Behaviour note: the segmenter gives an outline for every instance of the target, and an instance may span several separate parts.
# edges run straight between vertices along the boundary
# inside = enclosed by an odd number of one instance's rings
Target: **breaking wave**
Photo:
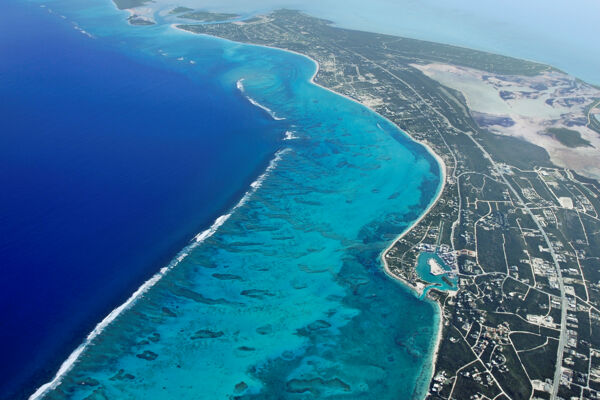
[[[255,106],[260,108],[270,115],[273,119],[278,121],[283,120],[285,120],[285,118],[276,116],[276,113],[267,107],[261,104],[246,94],[243,84],[244,79],[242,78],[237,81],[236,85],[237,89],[241,92],[248,101]]]
[[[42,398],[47,392],[56,388],[61,382],[63,378],[72,368],[80,356],[93,341],[97,337],[117,318],[125,311],[133,305],[171,270],[187,257],[193,249],[215,234],[219,228],[230,218],[235,211],[246,203],[251,197],[262,185],[272,171],[274,170],[284,154],[291,150],[287,148],[278,151],[265,170],[256,180],[251,183],[249,188],[237,204],[226,214],[219,216],[210,227],[195,236],[193,242],[180,251],[170,263],[142,284],[125,302],[111,311],[102,321],[98,323],[85,339],[69,356],[61,365],[53,379],[38,388],[29,398],[29,400],[34,400]]]

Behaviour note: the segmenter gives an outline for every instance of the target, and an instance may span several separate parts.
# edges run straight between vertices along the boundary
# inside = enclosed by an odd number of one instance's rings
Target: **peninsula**
[[[427,295],[441,307],[441,331],[427,399],[513,399],[598,398],[600,391],[600,188],[597,161],[599,145],[597,109],[600,90],[549,66],[468,49],[379,34],[336,28],[329,22],[295,11],[281,10],[247,21],[218,24],[182,24],[177,28],[240,42],[274,47],[304,54],[320,64],[315,83],[351,98],[377,111],[440,156],[445,168],[445,187],[436,202],[422,218],[392,243],[382,256],[389,274],[420,292],[428,283],[418,276],[415,268],[419,254],[425,249],[433,250],[458,273],[458,291],[453,293],[432,288]]]

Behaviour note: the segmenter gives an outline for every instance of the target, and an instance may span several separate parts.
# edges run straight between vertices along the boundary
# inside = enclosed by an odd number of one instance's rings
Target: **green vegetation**
[[[591,129],[600,134],[600,99],[587,106],[585,110],[588,119],[588,123],[587,127]],[[592,111],[596,111],[596,114],[593,114]]]
[[[519,331],[528,332],[536,334],[539,334],[539,327],[531,323],[527,322],[521,318],[513,314],[509,314],[489,313],[488,318],[487,325],[489,326],[496,327],[502,324],[507,324],[511,331]]]
[[[444,337],[448,339],[443,341],[440,346],[440,355],[437,362],[446,369],[452,371],[456,371],[465,364],[465,361],[469,362],[475,359],[468,345],[453,327],[449,329],[445,328],[444,331]]]
[[[512,278],[508,278],[504,281],[503,286],[503,292],[507,294],[509,294],[513,292],[518,293],[524,296],[525,295],[527,294],[529,288],[530,287]]]
[[[453,393],[453,398],[460,399],[467,399],[474,398],[479,392],[487,397],[485,398],[493,399],[500,393],[500,389],[494,384],[490,384],[486,382],[493,382],[490,374],[485,372],[485,368],[479,361],[462,374],[458,375]]]
[[[241,17],[237,14],[223,13],[214,13],[203,11],[194,11],[190,12],[184,14],[179,17],[182,18],[195,20],[201,22],[221,22]]]
[[[549,308],[549,298],[548,294],[540,292],[540,291],[535,289],[531,289],[528,294],[524,301],[524,308],[522,316],[525,316],[525,313],[529,314],[540,315],[545,315]]]
[[[582,138],[580,132],[571,129],[563,128],[549,128],[545,130],[545,134],[551,136],[562,144],[566,146],[571,148],[582,147],[587,147],[592,146],[590,142]]]
[[[151,0],[113,0],[114,3],[117,7],[119,10],[129,9],[141,6],[145,4]]]
[[[192,9],[187,7],[183,7],[179,6],[170,11],[169,14],[179,14],[181,13],[195,11]]]
[[[500,366],[492,369],[494,375],[499,382],[503,390],[511,399],[518,400],[529,400],[532,392],[532,386],[522,365],[517,354],[512,346],[499,346],[499,353],[502,355],[499,358]]]
[[[554,362],[556,358],[556,353],[558,345],[557,341],[550,338],[548,344],[530,351],[524,351],[519,353],[519,356],[527,371],[531,379],[546,379],[546,377],[552,376],[554,371]]]
[[[478,136],[484,146],[495,155],[497,161],[506,163],[522,169],[529,169],[535,166],[552,166],[549,155],[545,149],[519,138],[494,134],[486,131],[481,131]]]
[[[132,25],[145,26],[154,25],[155,23],[154,21],[135,15],[133,15],[128,18],[128,22]]]
[[[501,231],[493,230],[489,230],[478,226],[476,233],[479,239],[477,243],[477,251],[479,255],[479,262],[486,273],[499,272],[507,272],[507,266],[504,257],[498,257],[499,254],[503,255],[503,236]]]
[[[542,72],[555,69],[546,65],[522,60],[500,55],[454,46],[412,39],[403,38],[396,47],[413,55],[418,55],[429,61],[433,61],[463,66],[477,69],[493,73],[508,75],[512,75],[535,76]]]
[[[385,35],[378,35],[380,39],[387,42],[388,49],[401,56],[424,60],[428,62],[437,62],[463,66],[498,74],[513,75],[535,76],[542,72],[555,69],[546,65],[495,54],[449,45],[414,39],[397,37]],[[349,30],[345,31],[351,41],[355,41],[358,46],[364,46],[365,32]],[[322,20],[326,25],[331,22]],[[295,12],[293,11],[279,11],[283,12]]]
[[[517,332],[510,335],[512,341],[515,347],[519,351],[526,350],[530,350],[536,347],[542,346],[546,343],[546,339],[544,336],[522,332]]]

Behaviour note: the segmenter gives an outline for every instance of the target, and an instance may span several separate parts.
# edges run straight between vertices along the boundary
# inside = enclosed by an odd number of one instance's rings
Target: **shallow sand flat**
[[[597,162],[600,156],[600,137],[593,131],[584,127],[569,127],[569,129],[576,129],[581,133],[582,137],[590,142],[595,147],[586,147],[570,148],[565,146],[550,136],[541,133],[548,127],[565,127],[562,125],[557,125],[548,120],[537,118],[537,119],[515,116],[513,118],[515,125],[511,127],[504,127],[496,126],[491,129],[493,132],[522,138],[545,149],[548,153],[552,162],[558,166],[567,168],[571,168],[584,175],[596,178],[600,178],[600,167]]]
[[[480,124],[494,133],[522,138],[547,150],[553,163],[558,166],[572,168],[584,175],[600,179],[600,169],[597,161],[600,157],[600,138],[597,133],[586,127],[587,120],[585,109],[595,98],[600,97],[600,90],[575,80],[575,78],[559,72],[546,72],[535,77],[505,76],[489,73],[473,69],[443,64],[430,64],[426,65],[413,65],[426,75],[448,87],[458,90],[463,94],[471,110],[480,114],[478,119]],[[568,148],[544,132],[549,128],[567,128],[578,131],[584,139],[590,142],[593,147]]]
[[[475,70],[468,70],[465,68],[442,64],[430,64],[423,66],[414,64],[419,69],[429,77],[441,83],[446,86],[460,91],[464,94],[470,109],[481,113],[490,114],[509,114],[511,110],[510,106],[502,100],[493,86],[485,83],[482,79],[483,72]]]
[[[425,66],[414,65],[429,77],[449,87],[460,91],[464,94],[471,109],[478,112],[490,114],[517,114],[523,116],[549,118],[560,118],[563,114],[573,112],[571,108],[556,102],[552,105],[545,102],[550,99],[559,99],[572,97],[561,92],[572,86],[573,80],[566,75],[555,73],[545,73],[536,77],[516,77],[502,76],[464,67],[460,67],[444,64],[429,64]],[[578,90],[577,95],[590,96],[591,92]],[[500,93],[510,93],[513,98],[503,99]],[[547,89],[539,89],[543,84]]]

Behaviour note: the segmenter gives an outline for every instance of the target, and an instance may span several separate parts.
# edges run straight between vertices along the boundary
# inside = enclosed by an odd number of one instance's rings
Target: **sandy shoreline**
[[[423,146],[428,152],[438,163],[440,167],[441,177],[441,182],[435,197],[418,219],[417,219],[400,234],[380,255],[386,275],[392,279],[400,282],[407,288],[416,295],[421,295],[416,287],[405,280],[393,274],[390,269],[385,256],[391,248],[426,217],[431,210],[438,202],[445,188],[447,176],[446,165],[444,161],[427,143],[417,140],[411,135],[400,128],[395,123],[368,106],[355,99],[326,87],[315,81],[320,69],[320,65],[318,61],[305,54],[300,53],[292,50],[266,45],[247,43],[240,44],[268,48],[288,52],[308,59],[315,64],[315,70],[310,79],[310,83],[330,92],[343,97],[368,109],[387,121],[413,140]],[[437,335],[431,359],[429,378],[428,383],[431,382],[435,368],[443,331],[443,314],[441,305],[437,301],[433,301],[436,305],[439,317]],[[170,24],[174,29],[189,34],[205,36],[234,43],[240,43],[223,38],[207,34],[197,33],[180,28],[175,24]],[[429,386],[424,394],[426,396]]]

